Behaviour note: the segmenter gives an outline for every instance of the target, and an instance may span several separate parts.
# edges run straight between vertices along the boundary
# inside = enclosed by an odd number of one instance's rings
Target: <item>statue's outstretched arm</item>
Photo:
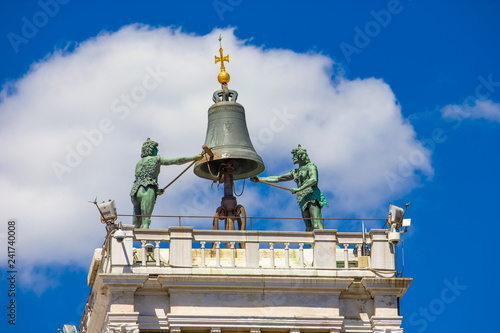
[[[188,157],[170,158],[160,157],[160,161],[161,165],[180,165],[184,164],[188,162],[200,160],[202,158],[202,154],[196,154],[196,155]]]
[[[291,172],[288,173],[283,175],[278,176],[258,177],[253,177],[249,180],[256,182],[261,181],[266,181],[271,183],[275,183],[285,181],[293,180],[293,176]]]

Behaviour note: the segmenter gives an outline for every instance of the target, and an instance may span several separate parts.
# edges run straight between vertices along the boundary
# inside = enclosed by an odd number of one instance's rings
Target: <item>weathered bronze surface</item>
[[[199,177],[215,181],[219,179],[219,171],[223,162],[231,160],[234,168],[233,174],[234,180],[243,179],[257,175],[264,171],[265,167],[261,157],[257,153],[252,144],[246,124],[245,111],[242,105],[236,102],[230,101],[222,101],[210,106],[208,113],[208,122],[205,145],[212,148],[215,157],[211,160],[203,159],[197,162],[194,168],[194,173]]]
[[[135,180],[130,193],[131,199],[134,206],[134,210],[133,225],[137,228],[149,229],[151,222],[151,215],[153,211],[157,196],[163,194],[163,190],[158,187],[158,177],[161,165],[180,165],[192,161],[200,160],[203,155],[199,154],[190,157],[166,158],[158,155],[158,143],[149,139],[142,145],[141,160],[137,163],[135,171]]]
[[[300,146],[291,150],[294,164],[298,164],[299,167],[286,174],[278,176],[258,177],[253,177],[249,180],[256,182],[263,181],[273,183],[285,181],[294,180],[298,187],[289,189],[292,193],[297,194],[297,201],[301,209],[302,214],[306,227],[306,231],[311,231],[315,229],[324,229],[322,218],[321,210],[324,205],[328,206],[326,199],[320,190],[317,185],[319,180],[317,166],[310,161],[306,149]]]

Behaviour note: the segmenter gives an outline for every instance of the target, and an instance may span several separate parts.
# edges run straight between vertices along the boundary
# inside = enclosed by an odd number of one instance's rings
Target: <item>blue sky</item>
[[[4,249],[8,220],[14,218],[18,224],[18,314],[16,327],[8,326],[4,314],[1,322],[2,332],[25,332],[34,328],[40,332],[55,332],[62,324],[79,322],[89,290],[85,278],[94,248],[101,246],[105,233],[94,208],[86,200],[115,198],[120,213],[129,214],[132,209],[128,196],[142,141],[150,136],[160,143],[160,153],[170,157],[196,154],[205,137],[206,111],[211,104],[211,93],[219,87],[216,78],[218,68],[212,61],[218,50],[217,36],[222,32],[224,49],[232,58],[226,69],[231,75],[230,88],[239,90],[239,102],[245,106],[251,139],[266,165],[264,176],[288,171],[293,167],[289,152],[298,142],[307,148],[320,173],[320,186],[332,205],[322,211],[325,217],[386,217],[389,204],[411,202],[408,214],[414,224],[405,236],[405,276],[415,279],[401,302],[404,332],[486,331],[492,329],[498,292],[482,288],[493,275],[497,217],[500,159],[500,43],[499,4],[495,1],[252,1],[246,0],[194,1],[41,1],[1,1],[0,6],[0,126],[1,242]],[[161,198],[154,212],[172,215],[211,215],[222,195],[189,172],[171,189],[179,195]],[[282,192],[247,183],[244,196],[238,199],[252,216],[299,216],[294,200]],[[127,107],[121,96],[132,92],[147,77],[153,80],[146,99]],[[69,152],[78,150],[95,130],[100,130],[86,154],[68,164]],[[259,229],[302,230],[302,222],[293,225],[256,225]],[[7,302],[6,258],[2,265],[2,309]],[[168,183],[181,169],[163,169],[159,183]],[[282,211],[271,211],[262,204],[261,195],[279,203]],[[360,225],[332,224],[331,228],[356,231]],[[152,228],[169,226],[153,220]]]

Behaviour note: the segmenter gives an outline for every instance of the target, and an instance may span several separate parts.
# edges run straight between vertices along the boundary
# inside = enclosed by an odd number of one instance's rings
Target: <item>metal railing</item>
[[[202,220],[213,220],[215,216],[206,216],[172,215],[144,215],[122,214],[117,214],[118,217],[146,217],[168,219],[172,219],[176,220],[176,225],[180,226],[192,226],[192,223],[190,224],[182,221],[195,219]],[[325,217],[321,218],[324,229],[331,229],[331,222],[338,221],[380,221],[387,222],[387,218],[328,218]],[[249,223],[250,229],[248,230],[253,230],[253,222],[261,220],[278,220],[299,221],[303,221],[305,218],[299,217],[267,217],[247,216],[246,219]],[[173,226],[174,224],[169,223],[167,226]],[[315,218],[306,218],[310,220]],[[213,224],[208,224],[211,226]]]

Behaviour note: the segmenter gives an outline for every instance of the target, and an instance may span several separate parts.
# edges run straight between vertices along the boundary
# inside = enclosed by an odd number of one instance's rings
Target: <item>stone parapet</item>
[[[412,279],[395,277],[394,262],[385,230],[372,230],[364,239],[360,233],[343,233],[336,230],[316,230],[312,232],[222,231],[200,230],[183,227],[172,227],[167,230],[141,230],[124,226],[126,236],[121,243],[111,238],[104,251],[95,251],[99,258],[93,261],[89,278],[92,289],[80,332],[102,333],[151,331],[160,332],[223,332],[234,331],[259,333],[275,331],[292,332],[312,331],[317,332],[402,332],[397,300],[404,295]],[[368,247],[369,267],[358,267],[354,248],[359,250],[362,246]],[[237,244],[245,244],[244,248],[238,248]]]

